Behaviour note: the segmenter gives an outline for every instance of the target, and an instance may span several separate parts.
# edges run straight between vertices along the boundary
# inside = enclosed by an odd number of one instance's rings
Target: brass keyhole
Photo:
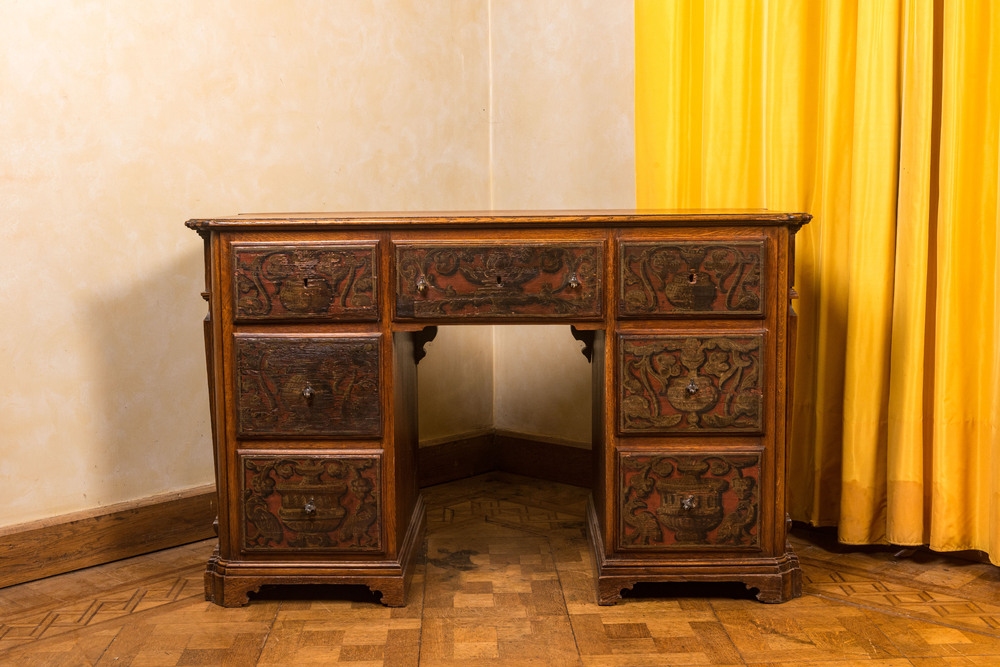
[[[690,273],[688,277],[689,283],[694,285],[697,281],[697,274],[693,273]]]
[[[497,274],[496,281],[498,286],[502,286],[503,284],[502,276],[498,275]]]
[[[306,288],[310,287],[309,286],[309,278],[307,277],[303,279],[303,286]]]

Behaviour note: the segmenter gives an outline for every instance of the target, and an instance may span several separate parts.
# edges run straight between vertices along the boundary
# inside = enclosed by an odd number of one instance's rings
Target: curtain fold
[[[1000,565],[1000,249],[997,244],[1000,93],[1000,5],[989,0],[869,0],[865,2],[777,0],[636,0],[636,198],[640,207],[763,207],[811,212],[815,220],[798,234],[796,281],[801,297],[790,459],[789,496],[793,518],[819,525],[838,525],[841,540],[851,543],[927,544],[938,550],[979,549]]]

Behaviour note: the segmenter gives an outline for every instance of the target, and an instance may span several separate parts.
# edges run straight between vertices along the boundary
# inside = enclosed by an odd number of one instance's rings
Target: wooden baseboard
[[[144,499],[8,527],[0,528],[0,588],[188,543],[214,537],[213,523],[217,514],[217,498],[214,484],[183,491],[159,495]]]
[[[590,487],[592,483],[593,458],[591,450],[534,438],[529,435],[502,433],[496,433],[494,445],[497,458],[497,469],[502,471],[550,481],[584,487]]]
[[[539,438],[529,435],[493,431],[470,437],[460,438],[454,441],[420,448],[418,456],[419,486],[425,487],[496,470],[584,487],[591,486],[593,465],[591,450]]]
[[[493,431],[466,437],[461,437],[456,440],[419,448],[418,453],[418,483],[420,487],[431,486],[488,472],[496,469],[496,462]]]

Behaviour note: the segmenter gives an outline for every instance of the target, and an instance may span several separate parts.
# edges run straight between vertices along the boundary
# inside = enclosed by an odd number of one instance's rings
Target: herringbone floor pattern
[[[582,528],[586,490],[502,474],[491,474],[424,490],[428,508],[427,554],[417,570],[405,609],[382,608],[367,590],[344,587],[267,587],[246,608],[224,609],[203,601],[202,571],[213,544],[203,542],[74,573],[0,590],[0,665],[451,665],[845,665],[1000,665],[1000,568],[919,552],[914,558],[896,559],[889,550],[838,547],[822,532],[799,531],[792,536],[804,573],[804,596],[782,605],[764,605],[752,599],[741,585],[641,585],[616,607],[598,607],[595,602],[593,567]]]

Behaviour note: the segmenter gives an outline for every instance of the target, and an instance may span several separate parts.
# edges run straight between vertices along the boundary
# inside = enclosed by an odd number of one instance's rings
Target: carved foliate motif
[[[380,456],[275,457],[271,456],[243,456],[244,549],[251,551],[286,550],[291,549],[355,551],[381,551],[380,470]]]
[[[233,250],[235,314],[237,320],[298,319],[352,320],[376,320],[378,316],[375,294],[376,286],[375,273],[376,259],[374,243],[353,245],[235,246]]]
[[[378,436],[381,432],[381,419],[379,383],[379,339],[377,335],[350,337],[295,337],[238,335],[236,339],[237,399],[238,433],[245,436],[285,435],[290,436]]]
[[[688,316],[697,314],[762,316],[764,301],[762,271],[764,263],[764,241],[757,242],[705,243],[700,242],[650,243],[628,242],[621,245],[620,315],[625,316],[675,315]]]
[[[578,318],[601,316],[603,246],[599,243],[579,244],[547,243],[542,244],[448,245],[398,245],[397,250],[397,284],[396,315],[401,318],[480,317],[530,317],[534,316]]]
[[[759,453],[736,454],[718,453],[694,455],[623,453],[619,457],[620,510],[619,549],[693,548],[758,549],[760,542],[759,492],[761,470]]]
[[[762,364],[763,334],[724,336],[706,336],[630,335],[621,337],[619,370],[620,416],[619,429],[623,433],[760,432],[763,424]]]

